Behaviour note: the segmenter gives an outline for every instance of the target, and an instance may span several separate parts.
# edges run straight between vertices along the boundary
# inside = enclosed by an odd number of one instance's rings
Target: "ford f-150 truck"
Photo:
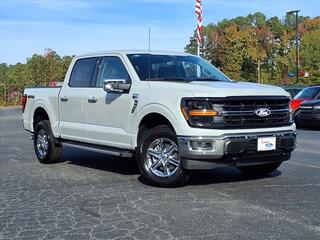
[[[119,157],[136,158],[141,174],[154,185],[171,187],[184,184],[188,178],[188,169],[210,169],[225,165],[234,166],[246,174],[267,174],[277,169],[283,161],[288,160],[295,146],[295,125],[292,119],[290,107],[290,95],[281,88],[271,86],[233,81],[204,59],[190,54],[152,51],[111,51],[78,56],[74,58],[67,72],[62,86],[49,88],[26,88],[22,99],[23,107],[23,127],[33,134],[35,154],[41,163],[51,163],[59,161],[63,145],[106,153]]]

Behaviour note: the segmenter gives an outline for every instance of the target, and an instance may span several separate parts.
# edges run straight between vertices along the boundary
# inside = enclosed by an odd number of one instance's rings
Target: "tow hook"
[[[235,156],[231,156],[233,157],[230,157],[230,165],[232,166],[236,166],[238,161],[239,161],[239,157]]]

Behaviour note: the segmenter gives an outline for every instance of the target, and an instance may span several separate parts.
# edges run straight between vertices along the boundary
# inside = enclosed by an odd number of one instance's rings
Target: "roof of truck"
[[[86,57],[101,56],[109,54],[146,54],[163,55],[179,55],[183,56],[192,55],[192,54],[180,52],[170,51],[166,51],[150,50],[152,51],[144,50],[108,50],[110,51],[105,51],[95,52],[83,54],[76,56],[77,58],[82,57]]]

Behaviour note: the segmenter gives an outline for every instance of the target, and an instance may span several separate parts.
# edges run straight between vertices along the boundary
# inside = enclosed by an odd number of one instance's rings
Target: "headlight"
[[[204,100],[183,99],[181,103],[181,110],[183,114],[183,115],[190,126],[197,127],[207,127],[213,124],[214,122],[214,117],[218,115],[218,112],[213,110],[213,103],[210,102],[205,100]]]
[[[315,106],[314,107],[315,110],[320,110],[320,105],[317,105]]]

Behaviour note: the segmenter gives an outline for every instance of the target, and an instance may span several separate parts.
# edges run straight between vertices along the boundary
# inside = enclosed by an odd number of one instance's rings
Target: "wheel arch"
[[[30,116],[30,121],[29,119],[30,125],[30,129],[31,129],[33,133],[35,129],[35,125],[39,119],[45,120],[49,120],[54,136],[59,136],[59,131],[58,133],[55,127],[53,127],[53,124],[57,123],[58,120],[56,119],[57,117],[48,109],[50,109],[47,105],[43,100],[38,100],[40,101],[35,102],[32,109]],[[41,117],[37,119],[37,116],[39,116]],[[36,119],[36,123],[35,121]]]
[[[33,126],[33,130],[34,130],[36,126],[40,121],[44,120],[48,120],[50,121],[49,115],[48,114],[46,110],[42,107],[37,107],[34,112],[33,117],[33,122],[32,120]]]
[[[135,147],[137,146],[138,140],[143,134],[143,131],[150,129],[156,126],[162,125],[166,125],[170,127],[177,134],[178,122],[173,113],[168,109],[164,106],[160,105],[149,105],[140,111],[137,116],[135,121],[134,122],[135,137],[134,142]]]
[[[164,125],[165,125],[169,127],[174,131],[174,128],[171,123],[166,117],[161,114],[154,112],[152,112],[143,117],[140,122],[138,129],[139,129],[138,132],[137,139],[140,139],[145,131],[157,126]]]

